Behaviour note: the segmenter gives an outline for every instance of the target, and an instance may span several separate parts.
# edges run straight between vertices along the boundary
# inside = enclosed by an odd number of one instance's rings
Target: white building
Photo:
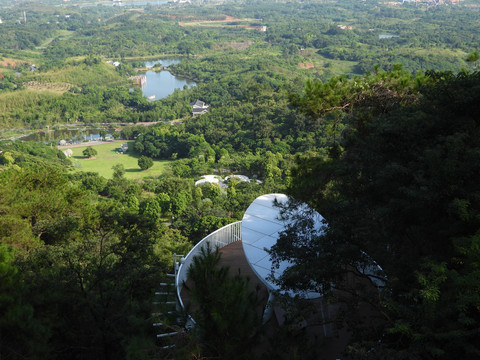
[[[209,106],[204,103],[203,101],[197,100],[195,102],[191,102],[190,104],[192,107],[192,115],[194,116],[201,115],[207,112],[208,112]]]

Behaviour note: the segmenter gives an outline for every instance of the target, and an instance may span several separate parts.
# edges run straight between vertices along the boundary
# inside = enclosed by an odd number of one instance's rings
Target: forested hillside
[[[478,44],[478,23],[469,19],[479,10],[464,3],[434,7],[406,3],[401,6],[381,6],[375,2],[307,3],[271,3],[264,1],[245,4],[236,2],[207,6],[203,5],[111,6],[64,6],[28,4],[24,6],[25,16],[14,7],[3,8],[0,58],[0,108],[2,112],[0,123],[1,128],[26,126],[36,128],[51,124],[64,124],[67,120],[91,123],[129,121],[154,121],[184,118],[190,113],[188,103],[200,97],[209,104],[222,104],[223,112],[230,113],[229,108],[257,100],[268,97],[272,106],[282,106],[285,93],[300,90],[306,78],[326,80],[333,76],[352,76],[374,71],[376,67],[381,70],[391,70],[394,64],[401,64],[410,74],[431,69],[457,71],[476,68],[476,61],[466,61]],[[185,57],[181,63],[171,69],[175,73],[201,82],[201,86],[180,92],[169,98],[140,106],[125,101],[125,95],[110,96],[103,93],[114,85],[128,86],[127,77],[136,73],[130,65],[143,67],[139,57],[170,57]],[[108,59],[121,61],[121,66],[116,68],[104,63]],[[36,109],[32,114],[23,113],[21,107]],[[31,63],[37,65],[34,72],[29,71]],[[241,112],[253,113],[247,107]]]
[[[373,293],[355,289],[342,316],[333,320],[339,332],[346,325],[353,335],[342,353],[351,359],[473,359],[480,356],[478,327],[480,322],[478,230],[480,79],[478,71],[479,9],[473,2],[430,4],[421,2],[387,3],[372,1],[250,1],[114,4],[53,0],[40,3],[0,3],[0,324],[0,359],[184,359],[203,358],[234,359],[321,359],[326,345],[323,340],[305,337],[304,330],[292,325],[275,330],[264,326],[251,308],[259,304],[244,278],[227,278],[225,269],[217,271],[210,265],[220,262],[214,252],[197,263],[197,284],[214,289],[217,299],[195,291],[203,316],[196,331],[183,332],[163,349],[153,326],[162,310],[155,305],[158,286],[173,269],[173,254],[185,254],[210,232],[240,219],[254,198],[267,193],[289,193],[326,217],[326,233],[316,234],[303,219],[292,219],[292,228],[284,234],[272,254],[277,260],[291,259],[293,266],[279,282],[286,289],[323,291],[328,302],[337,300],[333,284],[373,261],[382,269],[383,290]],[[169,66],[151,68],[195,81],[197,85],[175,90],[163,99],[149,99],[130,77],[146,72],[146,61],[176,60]],[[52,131],[91,128],[98,129],[101,143],[113,146],[102,152],[96,143],[58,145]],[[380,319],[374,329],[366,327],[356,310],[361,302],[368,302]],[[308,309],[295,301],[295,307],[286,306],[290,319],[300,322]],[[191,103],[199,99],[209,106],[206,113],[193,117]],[[215,174],[223,184],[194,185],[205,174]],[[39,131],[49,142],[23,142],[21,136]],[[109,169],[112,177],[89,171],[89,163]],[[161,164],[161,171],[151,172],[152,164]],[[227,175],[248,175],[249,181]],[[180,330],[174,323],[167,323],[171,331]]]

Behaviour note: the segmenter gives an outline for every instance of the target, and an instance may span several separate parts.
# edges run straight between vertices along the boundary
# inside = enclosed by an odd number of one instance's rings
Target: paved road
[[[97,145],[114,142],[124,142],[127,140],[111,140],[109,141],[91,141],[78,143],[70,144],[62,146],[57,146],[58,149],[64,149],[81,147]]]

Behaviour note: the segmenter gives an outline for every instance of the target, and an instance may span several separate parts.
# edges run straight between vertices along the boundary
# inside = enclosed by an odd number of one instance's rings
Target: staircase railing
[[[182,309],[184,309],[184,305],[181,296],[181,292],[184,284],[187,280],[187,272],[195,256],[200,254],[203,248],[210,244],[211,249],[220,248],[241,240],[241,220],[227,225],[215,231],[208,235],[199,242],[194,247],[185,257],[181,259],[180,264],[175,264],[176,270],[178,265],[179,265],[175,280],[178,302]]]

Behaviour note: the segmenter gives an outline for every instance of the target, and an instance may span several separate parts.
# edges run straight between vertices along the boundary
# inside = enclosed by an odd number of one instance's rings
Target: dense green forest
[[[476,179],[479,174],[478,151],[479,114],[477,105],[480,76],[477,72],[472,74],[428,73],[426,83],[416,88],[389,86],[377,82],[373,88],[356,94],[352,91],[333,100],[335,105],[346,110],[342,135],[328,157],[311,157],[300,160],[294,172],[290,191],[295,197],[309,203],[326,217],[328,225],[324,234],[318,234],[300,220],[292,219],[292,227],[277,244],[274,252],[277,259],[295,259],[295,266],[280,281],[285,288],[322,289],[334,297],[331,284],[346,274],[350,266],[361,268],[368,265],[372,257],[383,270],[388,285],[380,294],[358,289],[358,301],[368,299],[383,317],[381,342],[376,331],[366,332],[361,320],[355,318],[355,305],[344,315],[355,330],[354,341],[349,349],[351,357],[357,358],[368,352],[374,353],[373,358],[474,358],[478,356],[479,293],[478,250],[478,187]],[[318,118],[318,101],[312,109],[312,101],[324,95],[324,85],[307,89],[305,96],[295,100],[300,108]],[[305,239],[292,240],[297,232],[307,235],[309,246],[305,246]]]
[[[325,234],[316,234],[303,219],[296,219],[271,253],[277,260],[290,259],[294,265],[278,283],[286,289],[322,291],[330,302],[336,295],[331,286],[354,267],[365,266],[372,258],[383,270],[386,283],[381,292],[367,293],[358,288],[342,317],[334,320],[339,327],[347,324],[353,335],[343,354],[356,359],[471,359],[479,357],[480,292],[478,238],[480,79],[478,71],[479,7],[470,1],[433,6],[422,2],[391,5],[372,1],[241,1],[110,5],[101,3],[51,0],[40,3],[0,3],[0,207],[0,359],[181,359],[204,358],[239,359],[322,359],[323,340],[305,338],[301,329],[293,326],[269,332],[249,309],[259,304],[244,278],[226,276],[227,269],[215,270],[219,253],[204,254],[192,270],[198,289],[210,289],[218,298],[192,291],[199,305],[197,328],[175,339],[175,347],[163,348],[151,323],[158,321],[154,294],[173,266],[173,254],[185,254],[203,237],[222,226],[242,219],[244,211],[258,195],[282,191],[306,202],[325,217],[328,226]],[[114,130],[114,138],[131,140],[130,156],[136,156],[144,178],[130,181],[122,164],[115,163],[111,179],[75,167],[75,161],[53,145],[13,140],[18,134],[72,126],[100,126]],[[150,102],[128,78],[144,68],[146,59],[179,58],[167,71],[198,82],[161,99]],[[225,189],[215,184],[194,186],[202,174],[249,175],[251,182],[230,178]],[[382,318],[373,330],[355,316],[359,301],[367,301]],[[148,176],[148,168],[159,159],[170,163],[160,177]],[[193,117],[191,103],[199,98],[210,106],[208,113]],[[290,316],[300,320],[305,309],[301,299],[293,299],[297,311]],[[95,161],[94,146],[83,154]]]

